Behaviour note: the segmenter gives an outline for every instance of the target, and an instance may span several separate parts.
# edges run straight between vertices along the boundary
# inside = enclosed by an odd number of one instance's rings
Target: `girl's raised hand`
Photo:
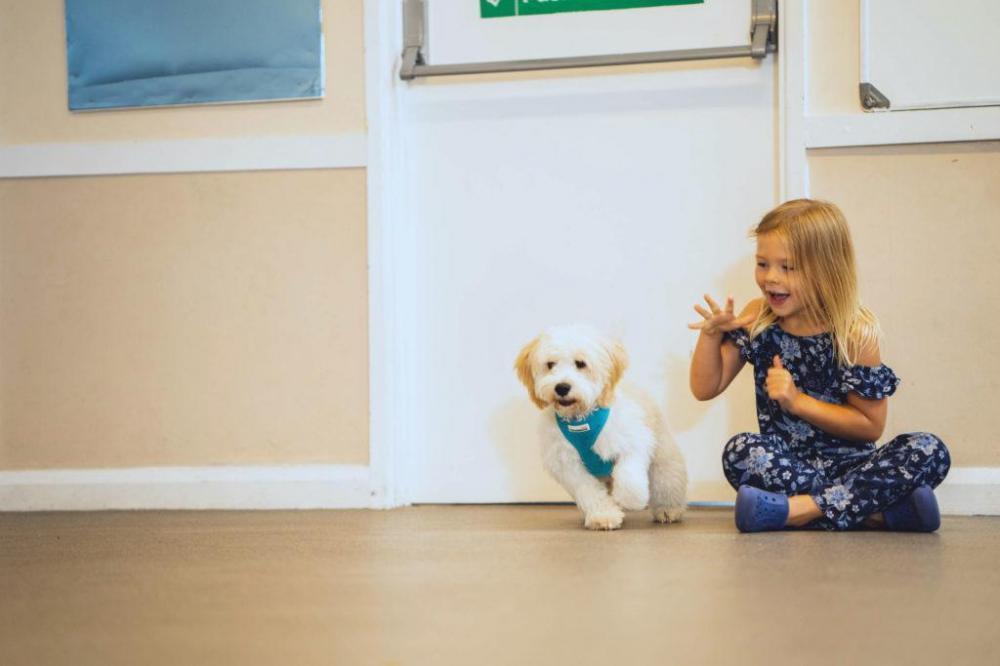
[[[705,293],[704,298],[709,307],[708,311],[702,306],[695,304],[694,309],[703,317],[703,321],[687,325],[691,329],[698,330],[707,335],[715,335],[745,327],[754,321],[755,316],[751,314],[738,319],[734,313],[734,303],[732,295],[727,298],[725,308],[721,308],[709,295]]]

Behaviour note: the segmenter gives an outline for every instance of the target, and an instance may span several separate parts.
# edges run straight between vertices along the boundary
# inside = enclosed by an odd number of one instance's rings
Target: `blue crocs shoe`
[[[883,510],[883,515],[887,529],[895,531],[934,532],[940,527],[940,513],[936,498],[930,486],[925,485],[917,488],[909,495]]]
[[[738,490],[735,508],[735,520],[737,528],[742,532],[756,532],[783,529],[788,518],[789,508],[787,496],[762,490],[746,485],[741,485]]]

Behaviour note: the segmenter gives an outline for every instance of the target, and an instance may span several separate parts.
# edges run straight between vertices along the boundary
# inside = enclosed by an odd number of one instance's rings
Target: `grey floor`
[[[264,512],[139,512],[0,514],[0,664],[7,666],[61,664],[942,664],[1000,664],[1000,518],[945,518],[941,532],[929,535],[864,532],[840,534],[805,532],[741,535],[735,531],[730,510],[693,509],[684,523],[666,527],[651,524],[644,514],[630,515],[624,531],[594,534],[580,529],[572,506],[425,506],[390,511]]]

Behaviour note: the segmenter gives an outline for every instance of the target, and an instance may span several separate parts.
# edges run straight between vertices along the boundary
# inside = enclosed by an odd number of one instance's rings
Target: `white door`
[[[414,241],[407,248],[413,303],[407,304],[410,358],[405,396],[410,401],[409,450],[398,452],[409,502],[508,502],[568,500],[568,496],[541,470],[535,433],[538,413],[515,378],[511,365],[520,347],[546,325],[586,321],[622,338],[633,360],[626,379],[654,394],[662,404],[673,433],[687,456],[694,500],[725,500],[731,496],[722,476],[719,455],[728,435],[754,426],[752,390],[745,376],[713,404],[696,403],[687,390],[688,358],[696,338],[686,327],[703,292],[734,294],[741,303],[753,296],[751,227],[777,200],[776,102],[774,56],[760,64],[745,60],[429,80],[397,84],[405,182],[404,213]],[[652,10],[631,10],[638,25]],[[662,50],[689,46],[663,42]]]

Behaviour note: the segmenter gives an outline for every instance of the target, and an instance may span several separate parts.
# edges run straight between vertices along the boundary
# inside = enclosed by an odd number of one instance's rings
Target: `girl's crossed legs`
[[[817,518],[808,523],[808,527],[832,530],[845,530],[858,526],[923,485],[935,487],[944,479],[950,467],[950,455],[942,440],[929,433],[902,434],[879,448],[837,449],[832,457],[816,453],[812,459],[807,459],[779,436],[742,432],[727,443],[722,456],[724,473],[734,490],[743,484],[791,496],[806,496],[801,500],[790,499],[789,525],[796,525],[796,515]]]

